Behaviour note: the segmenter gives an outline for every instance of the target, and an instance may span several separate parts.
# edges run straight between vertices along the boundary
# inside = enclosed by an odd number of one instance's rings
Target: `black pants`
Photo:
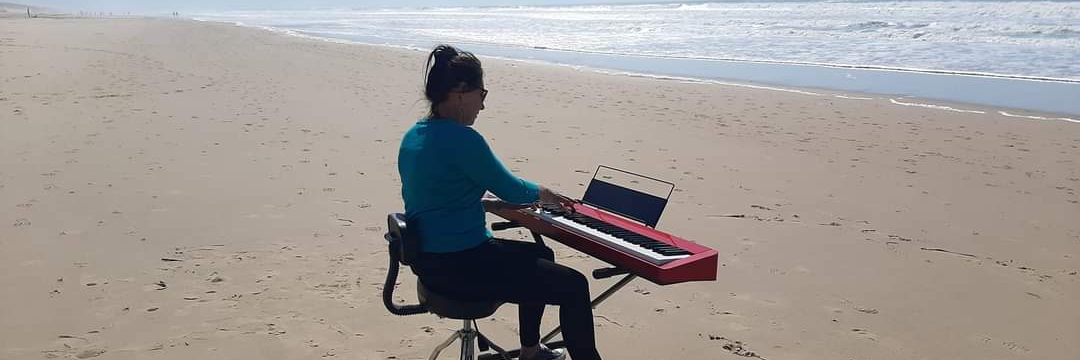
[[[412,269],[429,289],[463,300],[489,300],[511,302],[519,305],[520,342],[523,347],[538,345],[540,338],[540,324],[545,304],[558,305],[564,341],[569,354],[576,360],[600,360],[595,343],[593,319],[587,278],[578,271],[555,263],[553,251],[536,243],[498,239],[492,239],[483,245],[465,251],[449,253],[421,253],[419,265]]]

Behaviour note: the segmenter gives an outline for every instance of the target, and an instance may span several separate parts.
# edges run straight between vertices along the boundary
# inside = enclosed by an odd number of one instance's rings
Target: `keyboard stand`
[[[620,290],[637,277],[637,275],[630,273],[624,269],[615,267],[597,269],[592,272],[594,279],[601,279],[626,274],[622,278],[591,301],[591,306],[594,310],[601,303]],[[565,343],[561,339],[560,341],[548,342],[553,338],[561,333],[561,325],[556,327],[541,338],[540,342],[552,349],[565,348]],[[480,355],[477,360],[496,360],[505,359],[502,354],[494,353]],[[530,231],[535,242],[545,247],[541,234],[535,231]],[[514,349],[505,351],[506,356],[513,358],[518,358],[520,354],[520,349]],[[516,227],[522,226],[515,223]],[[481,349],[482,352],[488,349]],[[502,227],[505,229],[511,227]]]

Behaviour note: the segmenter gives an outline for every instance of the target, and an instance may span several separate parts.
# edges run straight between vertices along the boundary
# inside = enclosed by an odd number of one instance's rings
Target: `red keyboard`
[[[492,213],[582,252],[658,284],[663,285],[694,281],[711,281],[716,279],[718,255],[715,250],[580,203],[575,203],[572,212],[566,212],[556,207],[517,210],[501,209]]]

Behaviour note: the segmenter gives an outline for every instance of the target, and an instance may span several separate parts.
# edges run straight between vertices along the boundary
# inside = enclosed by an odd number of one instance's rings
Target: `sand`
[[[425,111],[420,92],[424,52],[321,41],[229,25],[169,19],[0,19],[0,359],[77,358],[128,359],[421,359],[460,323],[426,315],[395,317],[384,309],[379,297],[387,263],[383,237],[386,213],[402,211],[395,155],[401,135]],[[881,96],[806,93],[607,75],[564,67],[484,58],[490,95],[476,127],[517,174],[579,198],[597,165],[615,166],[677,183],[659,229],[717,249],[721,262],[718,281],[659,286],[638,279],[595,311],[600,351],[609,359],[1080,359],[1080,203],[1080,123],[1001,116],[998,109],[963,106],[983,114],[898,105]],[[479,327],[503,346],[516,346],[516,307],[507,304]],[[587,272],[604,264],[550,241],[562,263]],[[402,272],[399,300],[415,300],[412,273]],[[544,329],[556,325],[556,309],[548,308]],[[614,280],[592,281],[594,295]],[[511,230],[497,235],[524,239],[526,234]]]

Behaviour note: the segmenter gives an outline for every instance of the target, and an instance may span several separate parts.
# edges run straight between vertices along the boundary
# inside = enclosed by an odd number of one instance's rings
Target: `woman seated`
[[[535,203],[569,205],[571,200],[551,190],[515,176],[495,156],[482,135],[472,128],[488,94],[484,86],[482,65],[475,56],[446,45],[439,45],[428,55],[425,82],[425,96],[430,102],[430,113],[407,131],[400,146],[398,164],[407,219],[420,238],[421,252],[413,270],[426,287],[449,296],[465,300],[501,301],[519,304],[521,360],[560,360],[566,357],[562,350],[552,350],[539,343],[541,319],[545,305],[558,305],[566,349],[575,360],[601,359],[596,349],[587,277],[577,271],[554,262],[554,254],[549,248],[534,243],[493,238],[485,223],[485,211],[496,207]],[[503,201],[484,200],[486,192],[490,192]]]

